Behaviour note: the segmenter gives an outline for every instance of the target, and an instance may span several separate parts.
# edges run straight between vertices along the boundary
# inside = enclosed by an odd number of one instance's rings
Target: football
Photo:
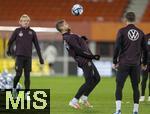
[[[73,6],[71,11],[73,15],[78,16],[82,14],[83,12],[83,6],[80,5],[80,4],[77,4],[73,5]]]

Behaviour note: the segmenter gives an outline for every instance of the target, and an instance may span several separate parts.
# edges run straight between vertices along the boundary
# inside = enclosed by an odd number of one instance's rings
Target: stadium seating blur
[[[5,20],[17,20],[20,16],[21,14],[26,13],[30,15],[32,15],[32,20],[56,20],[62,18],[69,19],[67,20],[74,21],[120,21],[123,14],[128,4],[128,0],[93,0],[93,3],[92,0],[78,0],[78,2],[77,2],[74,0],[32,0],[32,3],[31,0],[22,0],[18,2],[16,1],[18,0],[0,0],[2,4],[0,4],[0,21]],[[83,15],[79,17],[72,16],[71,11],[71,7],[76,3],[78,3],[84,6],[84,10],[85,8]]]
[[[143,17],[143,21],[150,21],[150,1],[145,12],[144,16]]]

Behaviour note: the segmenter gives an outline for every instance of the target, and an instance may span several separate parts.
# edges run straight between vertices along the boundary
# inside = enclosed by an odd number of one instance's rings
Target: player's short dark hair
[[[57,21],[55,27],[56,25],[56,29],[60,32],[61,32],[61,28],[60,28],[63,24],[63,23],[66,21],[62,19],[62,20]]]
[[[136,20],[136,16],[134,12],[128,12],[125,14],[125,18],[126,18],[128,22],[135,22]]]

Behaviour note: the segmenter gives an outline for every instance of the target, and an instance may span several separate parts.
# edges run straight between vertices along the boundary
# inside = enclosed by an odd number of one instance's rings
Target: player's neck
[[[130,24],[134,25],[136,23],[134,22],[127,22],[127,25],[132,25]]]
[[[64,34],[68,32],[67,31],[63,31],[60,33]]]
[[[23,27],[24,26],[20,26],[25,29],[29,28],[29,26]]]
[[[63,34],[71,32],[67,30],[68,31],[64,31],[60,32]]]

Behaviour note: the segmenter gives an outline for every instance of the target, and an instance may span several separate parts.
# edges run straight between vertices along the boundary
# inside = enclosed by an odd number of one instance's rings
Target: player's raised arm
[[[7,55],[10,56],[11,54],[11,47],[13,43],[16,39],[17,34],[17,30],[15,30],[12,35],[8,42],[8,46]]]
[[[33,37],[33,42],[37,51],[37,53],[39,57],[40,64],[44,64],[44,61],[41,54],[41,50],[38,42],[37,36],[35,32],[33,32],[34,38]]]
[[[121,34],[121,30],[119,30],[117,36],[115,46],[113,60],[113,64],[117,64],[118,62],[118,58],[121,47],[121,39],[122,35]]]

